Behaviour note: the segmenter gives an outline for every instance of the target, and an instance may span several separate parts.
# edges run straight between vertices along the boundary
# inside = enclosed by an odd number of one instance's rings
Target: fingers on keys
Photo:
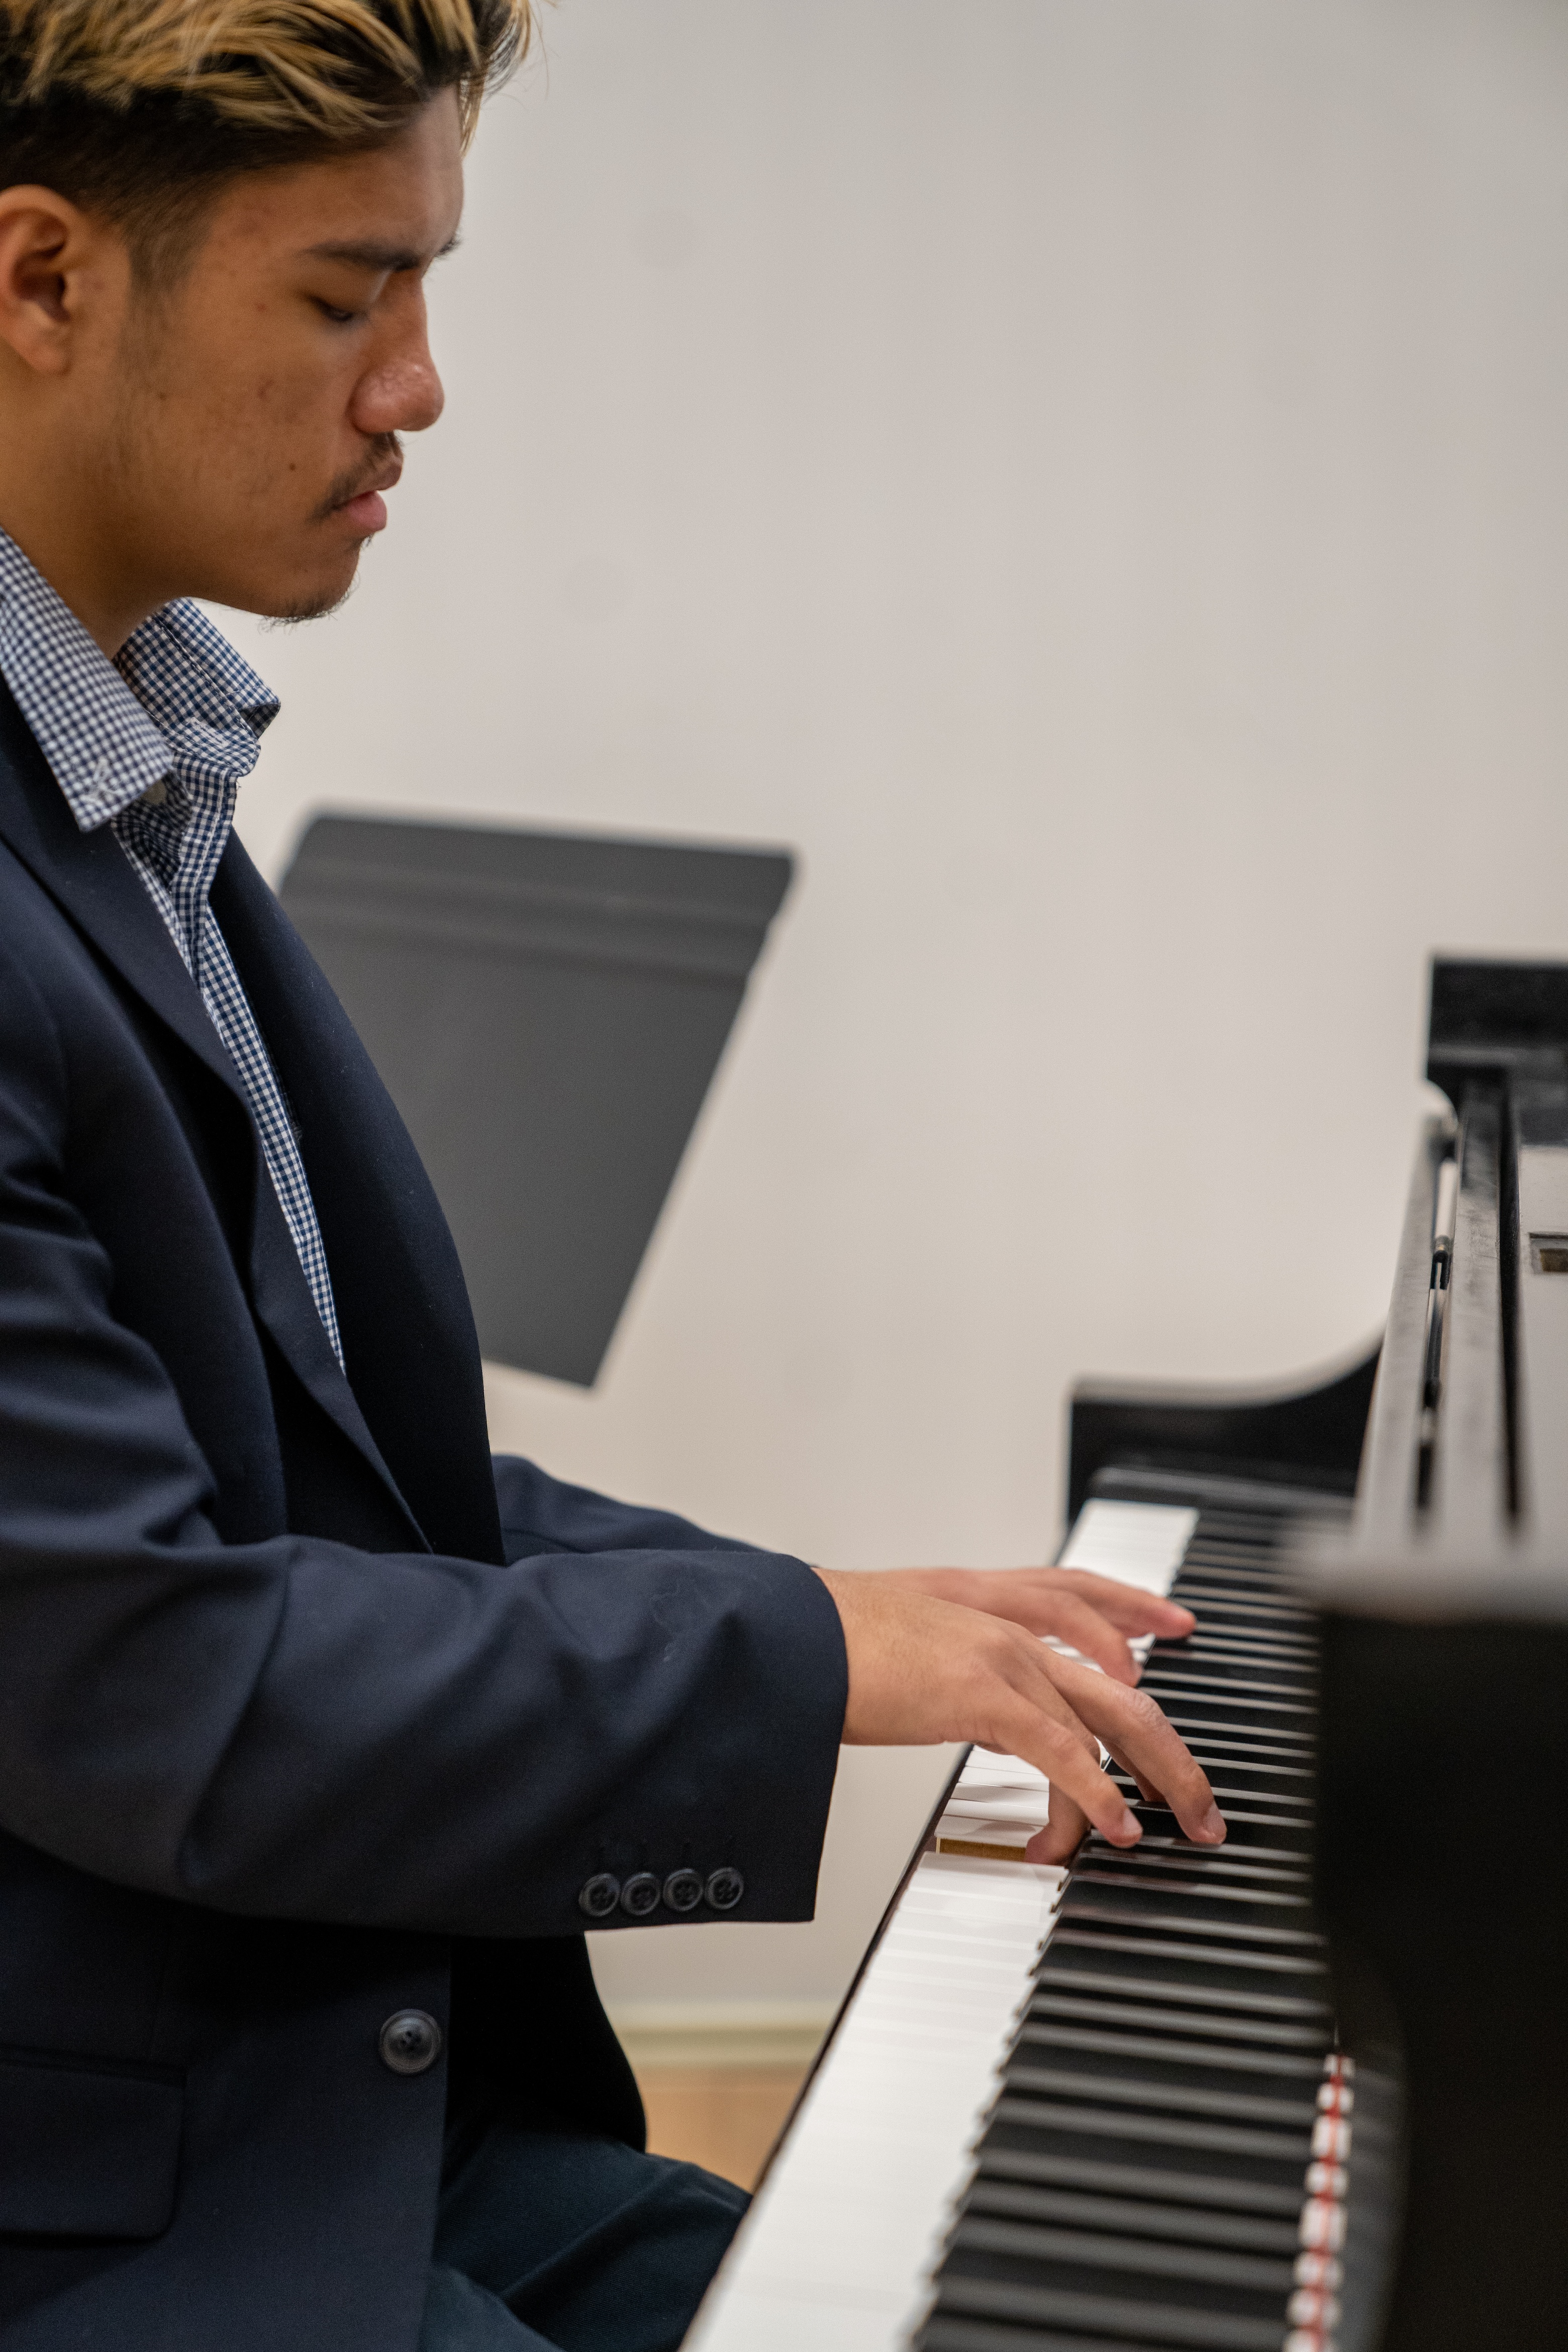
[[[1126,1635],[1151,1633],[1164,1639],[1184,1639],[1194,1632],[1196,1621],[1192,1612],[1176,1602],[1087,1570],[1058,1570],[1063,1588],[1085,1602],[1105,1621]]]
[[[1134,1844],[1142,1833],[1137,1819],[1100,1762],[1100,1743],[1052,1678],[1025,1659],[994,1725],[998,1745],[1036,1766],[1050,1783],[1050,1821],[1054,1843],[1069,1853],[1082,1838],[1086,1820],[1118,1844]],[[1088,1680],[1118,1691],[1123,1688],[1089,1668],[1079,1670]]]
[[[1035,1630],[1046,1632],[1074,1648],[1123,1685],[1133,1685],[1142,1670],[1124,1637],[1091,1602],[1075,1592],[1052,1593],[1048,1611],[1041,1612],[1042,1622]]]
[[[1049,1657],[1051,1677],[1082,1723],[1103,1742],[1147,1796],[1151,1790],[1175,1816],[1184,1832],[1197,1843],[1218,1845],[1226,1836],[1226,1826],[1205,1772],[1157,1705],[1143,1692],[1129,1689],[1089,1667],[1058,1657]],[[1106,1826],[1089,1807],[1096,1827]],[[1066,1793],[1076,1798],[1079,1792],[1068,1783]]]

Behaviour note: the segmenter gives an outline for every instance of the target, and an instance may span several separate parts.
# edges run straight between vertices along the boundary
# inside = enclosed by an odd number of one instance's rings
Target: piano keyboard
[[[1325,1971],[1308,1903],[1315,1651],[1310,1619],[1282,1590],[1277,1549],[1296,1516],[1284,1496],[1249,1501],[1237,1487],[1187,1505],[1092,1499],[1061,1559],[1181,1599],[1199,1620],[1190,1642],[1152,1645],[1143,1678],[1207,1769],[1231,1827],[1222,1851],[1195,1849],[1126,1782],[1145,1836],[1129,1854],[1091,1835],[1068,1872],[1026,1864],[1022,1849],[1045,1819],[1046,1781],[1027,1764],[971,1750],[892,1905],[736,2240],[685,2342],[692,2352],[1332,2352],[1353,2086],[1331,2047]]]

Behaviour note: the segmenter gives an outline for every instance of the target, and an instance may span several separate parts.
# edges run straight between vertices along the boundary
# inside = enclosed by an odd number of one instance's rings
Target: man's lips
[[[388,514],[383,492],[395,487],[400,473],[400,469],[379,478],[376,483],[359,492],[335,509],[334,513],[349,521],[357,534],[373,535],[386,528]]]

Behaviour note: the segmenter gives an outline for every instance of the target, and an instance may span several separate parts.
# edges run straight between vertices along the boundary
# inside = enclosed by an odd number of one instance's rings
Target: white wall
[[[1382,1315],[1415,1112],[1424,955],[1431,944],[1568,953],[1568,14],[1553,0],[564,0],[545,24],[547,61],[491,108],[474,156],[467,239],[432,294],[449,415],[413,460],[357,599],[319,629],[243,635],[287,698],[241,825],[275,873],[309,810],[353,805],[794,843],[805,868],[598,1390],[592,1397],[498,1372],[493,1431],[559,1468],[835,1563],[1040,1558],[1057,1535],[1063,1396],[1078,1373],[1260,1377],[1307,1367],[1371,1333]],[[602,1969],[616,1998],[826,1998],[843,1979],[917,1821],[933,1759],[852,1759],[817,1927],[621,1937]]]

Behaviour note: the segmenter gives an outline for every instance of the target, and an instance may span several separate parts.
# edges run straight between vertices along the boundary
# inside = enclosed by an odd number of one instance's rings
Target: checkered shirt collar
[[[278,711],[279,700],[191,600],[175,600],[142,624],[111,663],[68,606],[8,535],[0,529],[0,668],[82,832],[97,830],[136,802],[152,784],[174,773],[195,785],[237,782],[255,767],[261,733]]]

